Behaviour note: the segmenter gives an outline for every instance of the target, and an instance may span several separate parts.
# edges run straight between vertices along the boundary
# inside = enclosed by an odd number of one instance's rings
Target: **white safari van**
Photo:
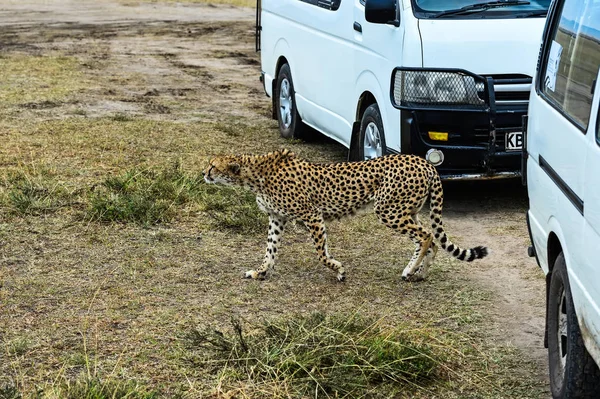
[[[530,102],[525,140],[524,169],[530,200],[528,222],[533,245],[530,249],[530,255],[535,255],[546,276],[547,290],[546,344],[548,348],[551,389],[554,398],[600,398],[600,311],[600,123],[599,110],[600,88],[600,0],[555,0],[549,14]]]
[[[437,167],[445,178],[471,178],[513,176],[520,174],[520,155],[522,143],[522,117],[527,110],[529,93],[545,19],[550,0],[265,0],[257,9],[257,45],[261,50],[262,77],[266,93],[273,99],[273,116],[278,119],[281,134],[286,137],[300,137],[304,127],[308,125],[346,146],[351,160],[362,160],[390,153],[412,153],[425,157]]]

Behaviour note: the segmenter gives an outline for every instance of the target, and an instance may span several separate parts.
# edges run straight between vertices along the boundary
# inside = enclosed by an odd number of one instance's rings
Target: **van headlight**
[[[398,68],[393,71],[392,82],[392,96],[395,106],[399,108],[446,108],[450,109],[454,107],[463,108],[486,108],[486,99],[485,78],[459,70],[447,70],[404,69]]]

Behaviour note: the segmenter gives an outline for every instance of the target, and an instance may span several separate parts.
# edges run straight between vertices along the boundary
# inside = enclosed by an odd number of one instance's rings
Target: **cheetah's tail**
[[[443,190],[440,177],[436,171],[432,179],[430,189],[430,215],[431,225],[435,239],[440,243],[441,247],[451,254],[451,255],[460,260],[470,262],[476,259],[482,258],[488,255],[488,251],[487,247],[479,246],[469,249],[462,249],[457,245],[451,242],[444,230],[442,218],[443,196]]]

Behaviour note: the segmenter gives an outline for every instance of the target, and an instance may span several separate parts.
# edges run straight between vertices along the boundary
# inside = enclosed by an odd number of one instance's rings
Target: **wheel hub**
[[[568,339],[567,316],[566,301],[565,290],[563,289],[560,300],[559,305],[557,329],[558,348],[559,348],[560,371],[559,375],[564,378],[564,376],[567,358],[567,345]]]
[[[291,92],[290,83],[286,77],[281,81],[279,101],[281,121],[284,129],[288,129],[292,123],[293,104]]]
[[[382,146],[381,135],[376,123],[372,122],[369,122],[366,128],[363,146],[364,150],[364,159],[367,160],[383,156],[383,150]]]

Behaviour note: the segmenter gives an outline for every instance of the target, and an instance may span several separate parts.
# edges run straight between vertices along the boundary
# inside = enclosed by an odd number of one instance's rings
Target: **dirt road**
[[[0,166],[9,168],[42,162],[66,174],[73,184],[94,185],[92,180],[144,162],[165,163],[181,157],[187,166],[199,168],[207,157],[225,149],[254,152],[287,144],[275,136],[274,122],[269,119],[270,105],[258,81],[260,64],[253,47],[253,9],[190,3],[87,0],[5,1],[0,3],[0,53],[9,55],[16,69],[50,61],[59,63],[53,70],[62,73],[60,86],[69,92],[63,94],[41,75],[35,96],[17,90],[23,81],[16,79],[14,97],[7,93],[2,111],[3,127],[11,131],[31,129],[31,135],[20,137],[17,132],[6,135],[8,144],[0,150]],[[456,279],[490,294],[483,316],[488,320],[480,332],[493,345],[516,347],[535,367],[516,371],[531,376],[541,387],[546,381],[546,357],[543,345],[544,317],[544,279],[534,260],[525,256],[528,240],[524,215],[527,207],[526,193],[519,183],[476,182],[446,184],[445,223],[454,241],[491,247],[492,253],[486,261],[461,267]],[[34,218],[16,219],[3,226],[0,213],[0,226],[7,230],[0,238],[0,249],[7,279],[34,279],[36,270],[46,277],[46,269],[18,269],[49,248],[67,254],[66,263],[75,268],[86,255],[92,264],[103,265],[126,255],[105,250],[106,254],[85,249],[100,242],[87,236],[93,232],[105,238],[106,246],[116,238],[135,248],[140,237],[151,236],[144,230],[123,230],[86,225],[72,232],[72,222],[59,222],[56,228]],[[232,300],[223,307],[248,312],[260,291],[292,298],[260,307],[266,312],[281,313],[297,305],[293,296],[310,292],[315,300],[306,300],[304,307],[327,308],[327,302],[341,293],[340,308],[353,308],[352,297],[345,296],[351,288],[359,290],[373,278],[380,279],[375,269],[361,278],[359,266],[353,269],[347,288],[331,290],[327,281],[301,288],[305,278],[314,279],[318,271],[302,268],[309,262],[304,254],[311,249],[303,246],[292,254],[297,263],[286,262],[277,273],[280,283],[270,282],[258,289],[236,282],[227,292],[243,292],[248,303]],[[95,142],[107,129],[97,128],[93,152],[81,153],[80,145],[69,147],[82,127],[75,127],[64,138],[58,128],[76,118],[79,124],[94,124],[97,117],[111,125],[141,119],[166,125],[174,138],[168,139],[158,133],[150,140],[137,141],[136,136],[106,137]],[[377,237],[386,242],[390,237],[360,229],[374,224],[367,219],[347,227],[333,226],[332,231],[340,235],[338,252],[345,258],[368,258],[377,247],[351,248],[351,239]],[[260,251],[263,239],[206,233],[201,236],[204,243],[226,243],[219,262],[229,265],[235,262],[231,254],[241,248],[249,253]],[[182,264],[190,263],[188,242],[198,236],[195,225],[185,221],[175,225],[173,241],[161,256],[178,258]],[[345,148],[324,139],[306,144],[290,144],[302,155],[318,161],[344,160]],[[215,282],[202,275],[193,284],[200,283],[204,298],[187,297],[191,310],[211,309],[229,299],[216,299]],[[29,331],[35,318],[30,311],[36,306],[14,304],[9,331]],[[394,303],[401,299],[391,288],[388,293],[374,293],[370,306],[378,307],[379,301]],[[62,239],[38,241],[36,233],[24,234],[28,231],[50,231]],[[373,258],[361,267],[398,259],[393,247],[388,248],[389,258]],[[429,288],[401,288],[403,298],[426,294]],[[121,146],[118,160],[102,153],[103,146]],[[192,260],[206,268],[214,268],[206,253]],[[300,233],[291,232],[289,242],[299,246],[306,241]],[[203,137],[217,137],[222,141],[214,148],[202,142]],[[256,142],[244,137],[246,131],[260,127]],[[49,123],[50,141],[38,142]],[[185,273],[196,275],[200,266],[189,266]],[[202,125],[221,133],[206,136]],[[239,274],[240,270],[223,272],[226,279]],[[70,238],[81,235],[83,242],[67,243]],[[243,260],[244,265],[253,265],[257,258]],[[193,129],[201,123],[200,133]],[[28,57],[36,59],[29,65]],[[140,254],[150,249],[140,248]]]

